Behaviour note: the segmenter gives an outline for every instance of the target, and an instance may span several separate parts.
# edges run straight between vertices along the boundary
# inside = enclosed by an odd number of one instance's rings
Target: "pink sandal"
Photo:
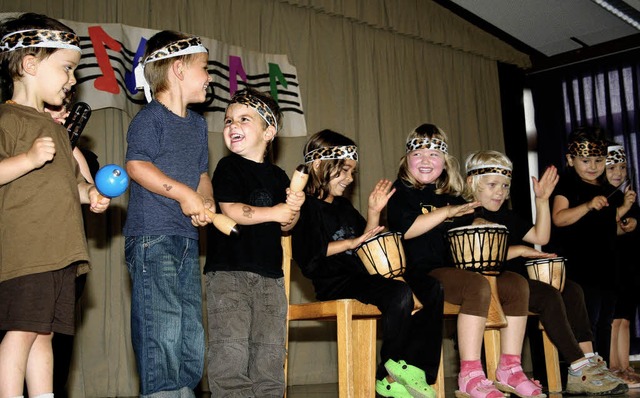
[[[498,389],[503,392],[514,394],[522,398],[542,398],[546,397],[546,394],[542,393],[542,387],[538,380],[528,379],[520,365],[518,365],[508,369],[501,369],[499,367],[496,371],[496,380],[495,384]],[[520,380],[523,380],[516,386],[511,386],[508,382],[511,376],[518,375]],[[517,374],[521,372],[521,376]]]
[[[491,381],[487,379],[483,371],[481,370],[474,370],[463,377],[459,373],[458,380],[459,390],[455,390],[455,398],[502,398],[506,396],[497,389]],[[477,380],[476,384],[472,389],[468,390],[469,382]]]

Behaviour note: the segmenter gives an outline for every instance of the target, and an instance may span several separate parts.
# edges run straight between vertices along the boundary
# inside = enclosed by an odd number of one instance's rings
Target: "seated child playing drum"
[[[483,207],[476,210],[476,215],[489,222],[505,225],[508,229],[509,258],[519,257],[542,258],[550,256],[521,243],[544,245],[548,243],[550,237],[551,223],[549,198],[559,180],[557,170],[553,165],[547,168],[540,179],[532,178],[535,197],[535,224],[525,220],[503,205],[509,196],[511,183],[512,163],[507,156],[497,151],[486,150],[476,152],[468,156],[465,163],[467,177],[464,195],[467,200],[479,201]],[[590,362],[589,358],[594,356],[591,339],[592,335],[582,290],[578,284],[569,280],[565,280],[562,292],[549,284],[528,278],[529,290],[529,311],[539,314],[541,322],[549,337],[565,360],[571,364],[568,371],[566,391],[573,394],[618,394],[626,391],[625,385],[613,379],[595,363]],[[526,275],[526,271],[523,262],[515,259],[506,263],[506,269]]]
[[[456,159],[448,154],[447,137],[441,129],[432,124],[423,124],[410,133],[406,141],[406,155],[402,158],[397,180],[394,184],[396,191],[388,204],[388,218],[391,230],[403,232],[408,265],[404,277],[413,289],[414,278],[427,274],[439,280],[444,288],[445,301],[462,306],[457,321],[458,342],[461,362],[456,397],[491,398],[504,396],[485,375],[480,359],[483,337],[491,296],[490,285],[487,279],[479,273],[453,267],[449,260],[449,247],[445,238],[445,232],[455,227],[471,223],[470,213],[478,206],[478,202],[466,203],[461,196],[463,182]],[[528,312],[529,291],[525,278],[512,272],[503,272],[496,278],[499,296],[508,324],[501,331],[501,354],[496,376],[499,388],[522,397],[544,397],[541,386],[528,379],[521,369],[520,358]]]
[[[394,191],[389,180],[380,180],[371,192],[368,201],[367,221],[361,215],[343,195],[348,186],[354,181],[358,158],[357,147],[352,140],[331,130],[323,130],[310,137],[304,148],[305,161],[309,170],[309,179],[305,189],[307,197],[301,209],[300,218],[293,231],[292,245],[294,258],[307,278],[312,280],[317,298],[321,300],[352,298],[365,303],[376,305],[381,311],[383,332],[380,356],[381,360],[376,373],[376,392],[383,397],[424,397],[435,398],[435,392],[429,384],[435,380],[439,363],[441,342],[443,301],[440,284],[434,279],[424,283],[423,290],[413,292],[425,306],[413,315],[414,305],[412,291],[406,283],[378,275],[370,275],[354,251],[364,242],[382,231],[383,227],[379,226],[380,215]]]

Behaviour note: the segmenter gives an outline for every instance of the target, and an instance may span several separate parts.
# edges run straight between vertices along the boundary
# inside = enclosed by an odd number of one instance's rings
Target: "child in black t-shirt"
[[[389,180],[380,180],[369,195],[366,221],[343,195],[345,191],[354,180],[358,157],[357,148],[351,139],[330,130],[323,130],[310,138],[305,147],[305,161],[309,168],[309,181],[305,190],[307,198],[302,208],[300,220],[294,229],[293,240],[293,255],[305,275],[313,281],[317,298],[321,300],[352,298],[378,307],[382,314],[383,331],[380,363],[376,373],[376,392],[382,397],[422,397],[435,398],[435,392],[428,382],[434,382],[437,374],[441,349],[443,298],[440,284],[433,278],[424,275],[430,282],[422,292],[413,292],[425,307],[412,316],[414,305],[411,288],[402,281],[386,278],[380,275],[370,275],[354,252],[363,242],[381,232],[383,227],[379,226],[380,215],[394,191]]]

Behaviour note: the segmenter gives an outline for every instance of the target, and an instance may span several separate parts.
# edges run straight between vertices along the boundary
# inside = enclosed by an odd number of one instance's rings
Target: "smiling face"
[[[203,103],[206,99],[207,90],[212,79],[207,70],[208,53],[197,53],[193,54],[189,62],[184,64],[184,80],[186,87],[185,92],[186,98],[185,99],[187,103]]]
[[[38,60],[34,57],[25,57],[24,64],[24,69],[26,73],[33,73],[37,80],[37,91],[39,95],[38,101],[52,105],[62,105],[64,101],[71,89],[76,83],[74,72],[78,65],[80,58],[80,52],[69,49],[61,49],[56,51],[44,59]]]
[[[329,194],[325,200],[327,202],[332,202],[334,197],[339,196],[343,196],[346,189],[354,180],[354,175],[356,171],[357,167],[357,161],[349,159],[345,159],[344,163],[337,176],[333,177],[329,182]]]
[[[606,177],[608,182],[612,185],[617,188],[626,180],[627,176],[627,163],[615,163],[606,167]]]
[[[605,170],[606,161],[606,157],[602,156],[595,156],[587,157],[567,155],[568,165],[574,167],[577,174],[584,182],[595,185],[598,185],[598,178],[602,175]]]
[[[407,160],[408,170],[415,180],[422,184],[429,184],[435,182],[440,176],[444,168],[445,161],[443,152],[437,150],[427,149],[419,149],[411,151],[407,155]]]
[[[472,178],[478,178],[477,187],[473,193],[474,199],[480,202],[484,208],[490,211],[498,211],[509,195],[511,180],[505,176],[497,175],[484,175],[477,177],[467,177],[467,184],[472,185]]]
[[[263,162],[268,142],[270,142],[275,136],[275,128],[272,126],[268,126],[256,111],[246,105],[234,103],[227,108],[225,116],[223,134],[226,146],[230,151],[243,157],[258,162]]]

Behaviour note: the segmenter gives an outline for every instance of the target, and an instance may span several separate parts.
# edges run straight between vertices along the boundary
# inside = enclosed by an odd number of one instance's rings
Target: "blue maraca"
[[[129,176],[123,168],[114,164],[108,164],[99,169],[95,177],[95,185],[100,194],[109,198],[113,198],[122,195],[128,187],[129,183]]]

